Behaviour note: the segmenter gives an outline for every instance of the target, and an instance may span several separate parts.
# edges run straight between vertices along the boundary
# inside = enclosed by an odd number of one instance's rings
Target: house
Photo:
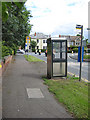
[[[80,36],[75,36],[63,35],[59,35],[59,37],[65,37],[67,40],[67,47],[70,47],[71,45],[74,46],[80,46],[81,42],[81,40]]]
[[[31,39],[31,41],[36,41],[37,44],[36,49],[47,49],[47,40],[50,36],[51,35],[46,35],[42,33],[37,32],[37,33],[30,35]],[[67,46],[69,49],[71,45],[74,46],[80,46],[81,42],[81,37],[80,36],[76,36],[64,35],[59,35],[59,37],[66,38],[67,40]]]
[[[42,33],[37,32],[37,33],[30,35],[31,39],[31,41],[35,41],[37,44],[36,49],[47,49],[47,40],[49,37],[49,35],[46,35]]]

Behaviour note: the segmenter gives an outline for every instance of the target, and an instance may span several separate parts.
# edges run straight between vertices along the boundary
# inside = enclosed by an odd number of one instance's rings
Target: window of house
[[[43,49],[47,49],[47,46],[43,46]]]
[[[39,40],[37,38],[37,43],[39,43]]]
[[[43,40],[43,43],[45,43],[45,40]]]
[[[43,46],[43,49],[45,49],[45,46]]]

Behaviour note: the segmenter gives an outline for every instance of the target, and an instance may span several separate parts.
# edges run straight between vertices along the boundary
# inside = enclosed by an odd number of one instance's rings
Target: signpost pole
[[[81,81],[81,75],[82,63],[82,45],[83,33],[83,26],[81,26],[81,41],[80,54],[80,70],[79,77],[79,81]]]
[[[79,77],[79,81],[81,81],[81,75],[82,63],[82,45],[83,33],[83,25],[76,25],[76,29],[81,29],[81,40],[80,53],[80,68]]]

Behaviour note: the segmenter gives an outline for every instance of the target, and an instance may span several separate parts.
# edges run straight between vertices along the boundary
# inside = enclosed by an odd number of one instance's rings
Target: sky
[[[76,30],[76,24],[84,25],[83,26],[84,30],[83,31],[84,38],[88,38],[88,30],[87,32],[88,24],[88,3],[90,0],[27,0],[25,4],[28,10],[31,10],[32,18],[30,18],[30,24],[33,24],[32,30],[31,30],[30,34],[32,34],[36,32],[40,32],[45,34],[47,35],[51,35],[53,37],[58,37],[60,35],[72,35],[72,36],[77,34],[80,33],[80,30]]]

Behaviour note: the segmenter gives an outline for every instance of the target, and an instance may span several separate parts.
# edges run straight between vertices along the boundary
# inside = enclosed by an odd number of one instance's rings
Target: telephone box
[[[47,41],[47,76],[50,80],[52,77],[66,77],[67,75],[67,42],[66,38],[48,38]]]

